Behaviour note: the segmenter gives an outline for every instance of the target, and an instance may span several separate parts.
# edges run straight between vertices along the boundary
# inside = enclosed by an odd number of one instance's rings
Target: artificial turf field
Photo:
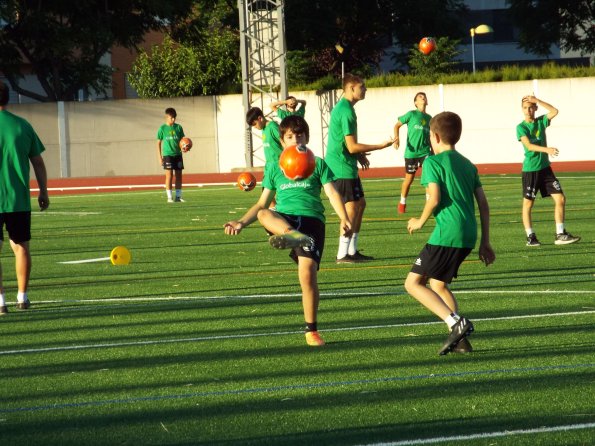
[[[267,445],[461,445],[589,445],[595,443],[595,231],[595,173],[568,173],[559,175],[567,197],[567,230],[583,239],[575,245],[554,246],[553,200],[538,199],[534,209],[534,227],[543,246],[527,248],[520,218],[520,179],[516,174],[481,177],[491,206],[491,238],[498,260],[486,269],[472,252],[451,286],[460,303],[460,313],[474,321],[473,354],[436,355],[447,334],[446,326],[403,291],[404,278],[435,224],[432,219],[420,233],[407,234],[406,219],[420,214],[425,196],[417,180],[412,189],[406,215],[396,215],[399,179],[364,180],[368,205],[360,238],[360,249],[377,260],[363,264],[335,264],[338,221],[327,201],[327,243],[318,278],[322,295],[318,327],[328,345],[319,349],[305,346],[297,271],[286,252],[270,249],[263,229],[256,223],[235,237],[224,236],[223,223],[241,215],[257,198],[259,188],[248,194],[228,185],[185,189],[186,203],[166,204],[163,191],[54,196],[49,211],[33,213],[33,270],[29,295],[33,306],[25,312],[14,309],[16,287],[13,255],[6,243],[1,258],[10,313],[0,319],[0,445],[141,445],[160,444]],[[117,267],[104,260],[81,263],[59,263],[105,258],[116,245],[125,245],[133,255],[131,264]]]

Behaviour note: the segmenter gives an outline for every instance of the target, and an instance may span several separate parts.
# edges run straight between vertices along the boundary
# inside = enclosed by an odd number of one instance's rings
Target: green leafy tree
[[[0,4],[0,70],[16,93],[41,101],[72,100],[80,89],[91,89],[100,94],[105,93],[111,84],[111,67],[101,64],[101,58],[115,45],[135,49],[149,30],[165,30],[166,24],[180,22],[191,10],[193,0],[160,1],[148,0],[58,0],[54,1],[2,0]],[[28,67],[38,80],[44,93],[22,87],[23,67]]]
[[[409,64],[412,74],[426,77],[430,77],[441,74],[449,74],[455,71],[455,68],[459,62],[457,60],[458,56],[463,52],[456,48],[460,44],[460,40],[455,39],[451,39],[447,37],[441,37],[436,40],[436,49],[427,56],[419,50],[417,44],[409,50]]]
[[[591,0],[578,0],[574,1],[560,0],[507,0],[510,7],[510,12],[513,22],[520,30],[519,43],[521,48],[543,56],[551,55],[551,45],[559,45],[561,49],[579,51],[583,54],[591,54],[595,52],[595,2]]]
[[[200,46],[191,46],[174,42],[170,37],[166,37],[161,45],[157,45],[152,48],[151,53],[141,52],[134,65],[128,77],[129,81],[132,86],[142,98],[152,98],[209,95],[217,94],[231,89],[233,85],[239,83],[240,64],[237,54],[237,36],[229,30],[224,29],[212,33],[204,38]]]

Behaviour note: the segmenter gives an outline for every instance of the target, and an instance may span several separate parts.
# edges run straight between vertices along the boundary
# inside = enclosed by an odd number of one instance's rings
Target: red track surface
[[[129,176],[72,178],[52,179],[48,180],[48,185],[51,195],[107,192],[148,189],[163,189],[164,175],[152,175],[150,176]],[[196,174],[184,173],[184,185],[205,184],[235,184],[239,172],[233,173]],[[477,165],[480,174],[520,174],[522,165],[518,162],[508,164],[489,164]],[[595,171],[595,161],[576,161],[574,162],[560,162],[551,164],[555,173],[566,172]],[[391,168],[376,168],[360,172],[361,178],[403,178],[404,170],[401,166]],[[255,170],[254,174],[261,182],[263,173]],[[37,182],[32,179],[31,184],[31,189],[37,189]]]

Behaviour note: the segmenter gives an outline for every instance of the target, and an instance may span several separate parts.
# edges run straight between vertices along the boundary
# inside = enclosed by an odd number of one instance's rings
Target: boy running
[[[478,174],[477,168],[467,159],[455,150],[455,144],[459,141],[462,129],[462,122],[457,114],[450,112],[441,112],[430,120],[430,140],[435,155],[426,159],[422,173],[421,182],[426,189],[427,200],[420,218],[411,218],[408,223],[408,232],[412,233],[422,228],[433,213],[437,224],[426,245],[421,251],[405,281],[405,290],[448,325],[450,334],[439,351],[440,356],[452,351],[459,352],[471,352],[471,346],[465,338],[474,331],[473,324],[467,319],[458,315],[458,304],[449,287],[453,278],[457,276],[458,268],[474,247],[477,239],[477,227],[474,205],[474,197],[478,205],[482,232],[479,250],[479,257],[487,266],[495,261],[495,255],[489,241],[489,207]]]

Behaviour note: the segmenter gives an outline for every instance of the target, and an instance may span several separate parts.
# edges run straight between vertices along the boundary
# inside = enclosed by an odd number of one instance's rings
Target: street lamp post
[[[471,41],[472,53],[472,57],[473,75],[476,71],[475,52],[475,46],[474,42],[475,34],[485,34],[490,33],[494,31],[490,26],[483,24],[470,29]]]

